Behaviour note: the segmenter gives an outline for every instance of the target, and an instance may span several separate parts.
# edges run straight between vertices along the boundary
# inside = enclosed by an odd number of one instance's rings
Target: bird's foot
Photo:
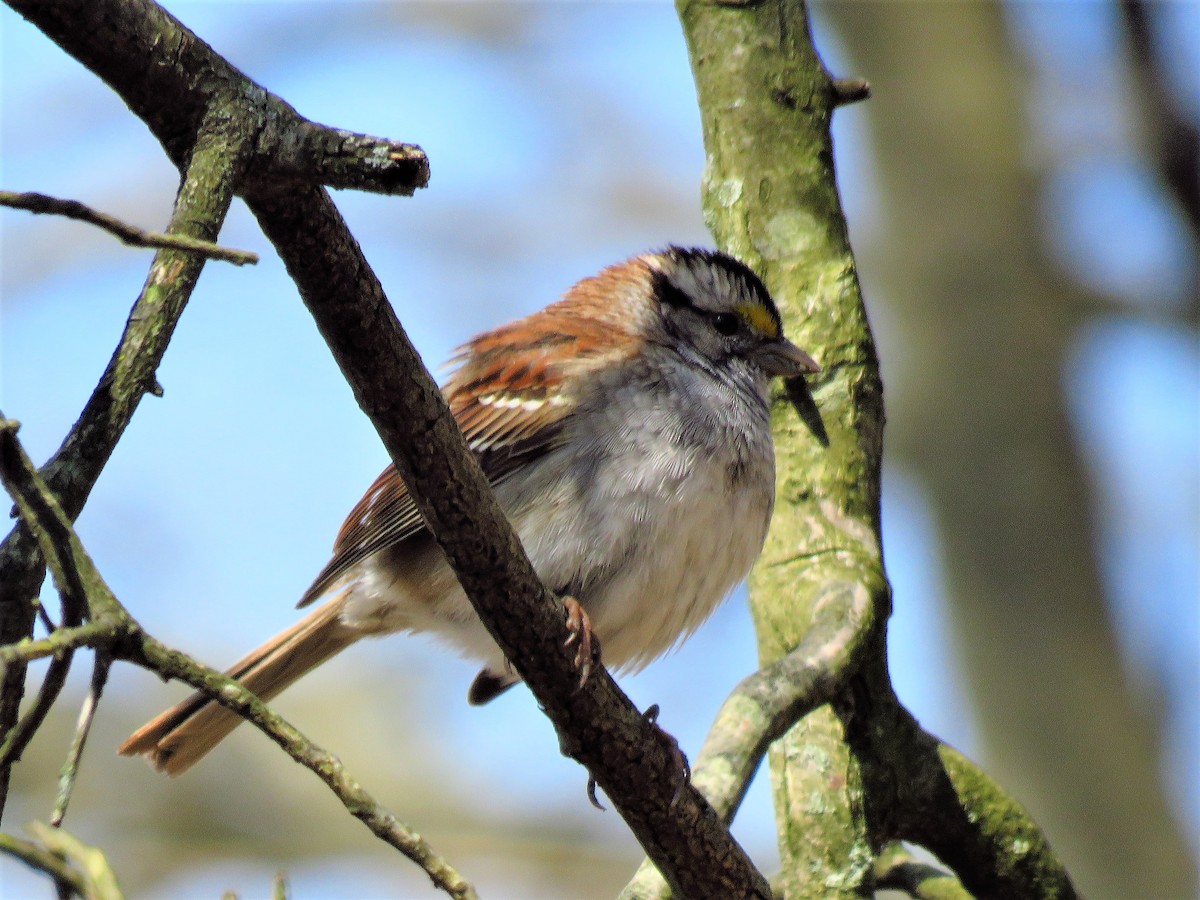
[[[573,665],[580,671],[579,689],[585,685],[594,669],[600,662],[600,641],[593,633],[591,621],[586,611],[576,598],[567,595],[562,600],[567,613],[566,624],[569,634],[563,646],[578,645]]]

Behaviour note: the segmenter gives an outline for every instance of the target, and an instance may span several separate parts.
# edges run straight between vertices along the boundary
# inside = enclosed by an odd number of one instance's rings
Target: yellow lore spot
[[[737,306],[737,314],[755,331],[770,338],[778,338],[780,334],[780,329],[775,319],[765,307],[757,303],[744,303]]]

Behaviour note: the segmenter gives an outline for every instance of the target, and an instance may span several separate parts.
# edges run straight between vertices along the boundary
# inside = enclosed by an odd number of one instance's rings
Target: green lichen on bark
[[[713,4],[678,0],[699,95],[707,154],[704,193],[706,216],[718,243],[756,268],[777,299],[788,334],[816,357],[824,369],[805,387],[793,383],[778,391],[772,404],[778,468],[776,513],[762,558],[751,576],[751,600],[764,667],[828,631],[830,619],[843,616],[861,629],[857,641],[834,643],[850,650],[830,674],[838,681],[830,704],[807,715],[773,746],[770,753],[783,871],[774,883],[786,897],[858,896],[870,888],[877,854],[890,840],[913,840],[935,851],[973,892],[996,897],[1073,897],[1070,879],[1033,820],[986,775],[923,731],[894,695],[887,672],[885,628],[891,597],[882,561],[879,512],[883,417],[881,380],[834,178],[829,122],[843,88],[830,79],[813,47],[800,0]]]
[[[822,428],[800,418],[785,390],[776,395],[773,412],[777,451],[777,511],[763,556],[751,577],[751,600],[763,664],[777,660],[803,640],[821,604],[838,601],[839,586],[871,592],[873,619],[886,615],[887,592],[879,541],[879,479],[882,415],[878,367],[835,183],[829,121],[836,101],[832,84],[812,45],[803,4],[784,0],[748,6],[716,6],[681,0],[678,7],[689,45],[699,96],[707,155],[703,197],[707,221],[719,245],[742,258],[760,272],[778,302],[788,335],[816,356],[824,371],[810,382]],[[860,772],[845,742],[843,724],[828,708],[809,715],[774,746],[770,754],[784,870],[781,883],[785,895],[855,895],[875,857],[859,812],[862,805]]]
[[[992,778],[952,747],[944,744],[938,746],[938,755],[963,809],[984,840],[993,846],[995,879],[998,884],[1017,886],[1009,895],[1035,896],[1052,900],[1076,897],[1076,892],[1064,867],[1050,847],[1045,835],[1021,805],[997,786]]]

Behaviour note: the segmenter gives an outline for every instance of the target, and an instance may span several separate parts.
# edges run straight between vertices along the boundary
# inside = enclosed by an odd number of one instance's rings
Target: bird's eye
[[[713,327],[721,334],[727,336],[733,336],[738,330],[740,325],[740,321],[737,315],[729,313],[718,313],[713,315],[712,322]]]

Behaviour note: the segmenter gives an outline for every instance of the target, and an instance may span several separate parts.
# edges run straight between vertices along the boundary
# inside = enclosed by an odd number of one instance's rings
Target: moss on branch
[[[764,674],[814,639],[827,640],[822,611],[860,608],[844,598],[858,596],[865,613],[846,620],[856,637],[833,644],[858,648],[839,668],[825,706],[810,713],[773,745],[770,753],[783,867],[778,884],[786,897],[857,897],[870,886],[879,851],[895,839],[920,840],[954,868],[963,885],[991,896],[1073,896],[1070,881],[1032,820],[983,773],[924,733],[895,697],[888,677],[885,628],[891,601],[880,540],[880,482],[884,412],[879,367],[836,186],[829,126],[834,108],[867,95],[864,81],[832,79],[814,49],[802,0],[732,4],[677,0],[699,94],[707,160],[703,190],[706,217],[719,245],[756,267],[779,304],[787,332],[821,363],[823,371],[810,381],[811,395],[793,383],[778,392],[773,412],[777,454],[777,507],[764,554],[751,576],[751,598]],[[762,738],[757,728],[742,734],[747,747]]]

